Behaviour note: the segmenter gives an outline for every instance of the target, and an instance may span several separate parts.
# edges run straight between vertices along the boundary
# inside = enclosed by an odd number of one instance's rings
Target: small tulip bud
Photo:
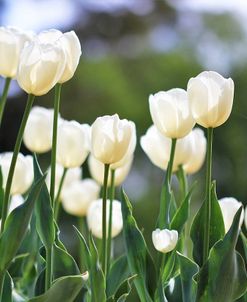
[[[91,203],[88,209],[87,216],[87,223],[89,228],[92,232],[93,235],[98,238],[102,239],[103,234],[102,229],[102,199],[98,199],[100,200],[96,200]],[[113,200],[112,209],[112,228],[111,232],[112,238],[116,237],[121,231],[123,227],[123,224],[121,208],[121,204],[118,200]],[[110,210],[110,200],[107,200],[107,210],[106,214],[107,226],[107,231],[108,232],[109,210]],[[107,233],[107,238],[108,237],[108,233]]]
[[[58,125],[57,148],[57,162],[64,167],[69,168],[77,167],[81,166],[86,159],[90,149],[90,126],[86,124],[82,125],[75,121],[63,121]]]
[[[187,92],[188,90],[188,96],[193,116],[197,123],[202,126],[206,128],[212,127],[213,128],[217,127],[223,124],[228,118],[231,112],[233,103],[234,89],[234,81],[230,78],[226,79],[216,72],[210,71],[204,71],[194,78],[191,78],[188,83]]]
[[[219,204],[221,209],[225,227],[225,232],[227,233],[229,230],[231,226],[235,215],[239,209],[242,205],[242,203],[238,201],[234,198],[230,197],[226,197],[219,200]],[[240,219],[240,223],[239,226],[241,229],[241,226],[243,222],[244,216],[244,212],[242,211]]]
[[[166,91],[162,91],[150,96],[149,99],[149,106],[152,119],[154,124],[162,134],[169,138],[181,138],[187,135],[191,131],[195,124],[195,122],[192,116],[188,101],[187,92],[182,89],[177,88]]]
[[[62,201],[63,206],[66,212],[67,212],[72,215],[79,216],[86,216],[87,211],[89,206],[91,202],[99,198],[100,188],[100,187],[94,180],[90,179],[85,179],[83,180],[72,182],[69,186],[68,185],[64,191]]]
[[[176,246],[178,239],[178,233],[176,230],[172,230],[164,229],[165,230],[156,229],[156,230],[152,232],[152,239],[155,249],[163,253],[167,253],[173,250]]]
[[[21,195],[25,193],[30,187],[33,181],[34,176],[33,171],[33,161],[32,156],[29,155],[25,156],[23,154],[19,153],[18,155],[16,164],[12,183],[10,193],[12,195],[19,194]],[[12,152],[8,152],[0,154],[0,166],[2,171],[3,179],[3,187],[5,188],[7,180],[13,154]]]

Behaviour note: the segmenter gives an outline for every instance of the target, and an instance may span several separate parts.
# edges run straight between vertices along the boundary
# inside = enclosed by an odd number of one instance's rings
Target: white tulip
[[[91,155],[89,157],[88,164],[90,173],[93,179],[94,179],[101,185],[103,185],[104,177],[104,164],[96,159]],[[130,157],[122,166],[115,169],[114,185],[117,186],[124,182],[131,168],[132,163],[133,161],[133,157]],[[108,176],[108,181],[107,185],[110,186],[111,180],[110,172]]]
[[[10,193],[11,195],[20,194],[24,194],[30,187],[32,183],[34,178],[33,169],[33,160],[31,156],[30,155],[24,156],[23,154],[19,153],[18,155],[12,182]],[[8,152],[0,154],[0,166],[2,171],[3,179],[3,187],[5,188],[10,167],[13,154],[12,152]]]
[[[102,199],[98,199],[98,200],[93,201],[90,205],[88,209],[87,216],[87,222],[89,230],[91,230],[93,235],[98,238],[102,239],[103,234],[102,233]],[[123,224],[121,208],[121,204],[118,200],[113,200],[112,209],[112,228],[111,232],[112,238],[116,237],[121,231],[123,227]],[[110,200],[107,200],[107,209],[106,213],[107,229],[107,238],[108,236],[108,226],[109,216],[110,204]]]
[[[156,229],[156,230],[152,232],[152,239],[155,249],[163,253],[167,253],[173,250],[176,246],[178,239],[178,232],[175,230],[170,230],[166,229],[160,230],[161,229]]]
[[[17,71],[21,52],[23,48],[25,43],[31,41],[35,35],[31,32],[27,32],[15,27],[0,27],[0,75],[11,78],[15,78]]]
[[[79,63],[79,61],[81,54],[81,47],[80,42],[77,36],[74,31],[67,32],[63,34],[63,33],[57,30],[53,29],[50,30],[41,32],[38,36],[38,39],[43,43],[60,43],[61,47],[63,48],[66,55],[65,60],[65,68],[63,73],[61,77],[58,82],[63,83],[71,79],[73,76]]]
[[[221,209],[225,227],[225,232],[227,233],[229,230],[231,226],[235,215],[238,210],[242,205],[242,203],[238,201],[234,198],[230,197],[226,197],[219,200],[219,204]],[[243,211],[242,210],[240,221],[240,228],[242,224],[243,223],[244,215]]]
[[[63,121],[58,125],[57,144],[57,162],[61,164],[63,167],[70,168],[77,167],[81,166],[86,159],[90,149],[90,126],[86,124],[82,125],[75,121]]]
[[[189,80],[187,90],[193,117],[198,124],[206,128],[212,127],[213,128],[217,127],[223,124],[228,118],[231,112],[233,103],[234,89],[234,81],[230,78],[226,79],[216,72],[210,71],[204,71],[196,77]]]
[[[116,114],[112,116],[108,116],[98,117],[92,126],[91,137],[91,151],[94,157],[98,160],[105,164],[111,164],[116,163],[123,159],[128,151],[132,136],[133,128],[131,122],[127,121],[126,119],[120,120],[118,115]]]
[[[17,75],[17,81],[21,88],[29,94],[32,94],[38,96],[46,94],[50,90],[57,84],[61,77],[64,71],[65,67],[65,59],[66,55],[62,47],[58,44],[42,44],[36,39],[23,48],[20,56],[20,60]]]
[[[72,168],[68,169],[65,177],[60,195],[60,199],[62,199],[65,191],[73,182],[78,181],[80,180],[82,176],[82,172],[81,168],[77,167],[76,168]],[[62,177],[64,169],[60,164],[56,163],[56,171],[55,176],[56,174],[55,181],[55,196],[57,195],[59,187]],[[51,170],[49,167],[46,179],[46,184],[49,191],[50,188]]]
[[[170,138],[181,138],[187,135],[192,129],[195,124],[195,122],[192,116],[188,101],[187,92],[182,89],[177,88],[166,91],[162,91],[150,96],[149,99],[149,106],[152,119],[154,124],[163,135]]]
[[[192,131],[188,136],[189,141],[190,145],[190,151],[188,155],[183,163],[183,167],[184,171],[188,174],[192,174],[198,171],[202,166],[204,162],[206,154],[206,151],[207,141],[203,131],[198,128],[196,128],[192,130]]]
[[[13,195],[11,198],[11,199],[8,211],[9,213],[11,212],[16,208],[24,203],[24,199],[22,195]]]
[[[53,115],[54,109],[49,109],[42,107],[36,106],[32,108],[28,118],[24,133],[23,140],[25,145],[30,151],[38,153],[42,153],[46,152],[50,150],[52,146],[52,135],[53,119]]]
[[[166,171],[169,162],[171,145],[171,139],[161,134],[155,126],[156,125],[151,125],[148,129],[145,135],[142,136],[140,142],[142,148],[149,158],[153,164],[162,169]],[[174,159],[173,168],[173,172],[177,170],[179,165],[184,163],[187,158],[190,151],[190,143],[187,135],[183,138],[177,140]]]
[[[100,188],[100,187],[94,180],[90,179],[83,179],[85,180],[76,181],[71,183],[64,191],[62,200],[63,208],[70,214],[77,216],[86,216],[87,211],[89,206],[91,202],[99,198]]]

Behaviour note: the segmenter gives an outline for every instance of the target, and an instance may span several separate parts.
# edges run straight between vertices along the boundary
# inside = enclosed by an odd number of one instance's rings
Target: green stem
[[[166,183],[170,185],[171,181],[173,165],[174,161],[176,145],[177,139],[172,139],[171,149],[170,152],[170,156],[167,170],[166,177]]]
[[[181,190],[181,201],[182,203],[185,198],[188,192],[188,183],[186,175],[182,165],[179,165],[177,174],[179,183]]]
[[[1,124],[3,115],[7,99],[7,97],[10,85],[11,79],[12,78],[6,78],[5,81],[5,83],[2,95],[0,102],[0,126]]]
[[[107,227],[106,221],[107,203],[107,187],[109,170],[110,166],[109,164],[105,164],[104,169],[104,173],[103,192],[103,200],[102,219],[102,269],[104,274],[106,275],[106,274],[107,266],[106,268],[107,262],[107,241],[106,225]]]
[[[12,182],[18,154],[19,153],[23,137],[24,132],[28,117],[34,101],[35,96],[29,93],[27,102],[20,126],[15,145],[12,158],[10,167],[7,180],[6,185],[3,203],[2,208],[2,217],[1,228],[1,232],[3,232],[6,219],[7,216],[8,206],[9,201]]]
[[[212,168],[212,154],[213,134],[213,128],[208,128],[207,131],[207,151],[206,160],[207,164],[206,173],[206,200],[205,198],[206,206],[206,222],[204,232],[204,237],[203,258],[203,263],[205,263],[208,257],[209,253],[209,240],[210,230],[211,210],[211,194],[210,190],[211,188]]]
[[[46,265],[45,282],[45,291],[46,291],[50,288],[52,281],[52,271],[53,263],[52,258],[53,250],[51,246],[50,248],[46,248]]]
[[[62,85],[58,83],[55,87],[55,91],[54,108],[53,125],[52,144],[51,163],[51,174],[50,189],[50,193],[52,204],[53,208],[54,207],[55,191],[55,186],[56,166],[56,161],[57,141],[57,133],[58,123],[58,119],[60,104],[61,89]]]
[[[60,182],[57,194],[55,199],[54,206],[54,215],[55,221],[57,221],[59,217],[59,213],[61,204],[60,199],[59,201],[61,193],[64,182],[68,169],[69,168],[65,168],[64,167],[63,172]]]
[[[110,193],[110,204],[109,217],[108,226],[108,230],[107,235],[108,233],[107,242],[107,272],[109,271],[110,265],[111,254],[112,242],[111,229],[112,231],[112,214],[113,202],[115,194],[115,170],[111,170],[111,176]]]
[[[88,231],[86,220],[86,218],[84,215],[83,217],[79,217],[78,220],[78,228],[81,233],[84,237],[85,239]],[[84,264],[84,260],[83,255],[80,251],[79,253],[79,257],[80,269],[81,273],[85,272],[86,268]],[[80,241],[80,245],[81,249],[83,249],[83,245]]]

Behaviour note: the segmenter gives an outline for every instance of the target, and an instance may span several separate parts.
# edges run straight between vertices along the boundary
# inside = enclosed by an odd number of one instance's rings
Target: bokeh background
[[[247,2],[243,0],[98,0],[1,0],[0,5],[0,24],[18,26],[38,32],[50,28],[56,28],[64,31],[75,30],[80,39],[83,52],[78,69],[73,79],[64,85],[62,91],[61,116],[67,119],[74,119],[82,123],[92,123],[98,116],[117,113],[123,118],[134,120],[139,138],[151,124],[148,103],[148,94],[177,87],[185,88],[189,79],[204,70],[214,70],[228,77],[232,77],[235,83],[235,95],[233,111],[227,123],[216,129],[214,138],[213,177],[217,182],[217,192],[219,197],[232,196],[246,204],[247,198],[247,97]],[[134,214],[149,243],[158,213],[160,189],[164,172],[153,166],[143,152],[138,144],[132,171],[123,186],[134,205]],[[24,108],[26,96],[18,87],[16,83],[12,82],[3,125],[0,131],[0,152],[12,150]],[[76,223],[76,219],[62,212],[62,236],[70,249],[76,255],[77,245],[75,236],[71,236],[72,229],[71,225]],[[190,182],[199,179],[192,202],[192,212],[202,203],[205,167],[200,172],[190,178]],[[54,91],[36,99],[36,104],[47,107],[52,107]],[[40,158],[45,169],[49,164],[49,154]],[[123,246],[121,236],[117,239],[116,252],[120,252]],[[84,175],[88,176],[88,170],[85,164]],[[22,153],[29,153],[23,146]],[[1,88],[3,83],[1,78]]]

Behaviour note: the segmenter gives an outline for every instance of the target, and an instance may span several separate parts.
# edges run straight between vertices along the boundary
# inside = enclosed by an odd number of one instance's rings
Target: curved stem
[[[7,99],[7,97],[10,85],[11,79],[12,78],[6,78],[5,81],[4,87],[2,95],[0,102],[0,126],[1,124],[3,115]]]
[[[212,154],[213,134],[213,128],[208,128],[207,131],[207,141],[208,139],[207,146],[207,151],[206,160],[207,164],[206,173],[206,200],[205,198],[206,206],[206,224],[204,230],[204,238],[203,257],[203,263],[205,263],[208,257],[209,251],[209,241],[210,229],[211,209],[211,194],[210,190],[211,188],[212,168]]]
[[[107,238],[106,227],[107,226],[106,221],[107,203],[107,187],[109,170],[110,166],[109,164],[105,164],[104,171],[103,193],[103,199],[102,218],[102,269],[104,274],[106,275],[106,271],[107,267],[106,268],[107,262],[107,247],[106,242]]]
[[[52,247],[48,248],[46,248],[46,265],[45,282],[45,291],[46,291],[50,288],[52,281],[52,254],[53,250],[52,252]]]
[[[55,221],[57,221],[59,217],[59,214],[61,203],[59,199],[61,194],[62,189],[64,182],[68,169],[69,168],[65,168],[64,167],[63,172],[60,182],[58,190],[54,203],[54,217]]]
[[[112,229],[112,213],[113,203],[115,192],[115,170],[111,170],[111,176],[110,193],[110,206],[109,215],[108,226],[108,230],[107,235],[108,233],[107,242],[107,272],[109,271],[110,265],[111,254],[112,240],[112,235],[111,237]]]
[[[170,185],[172,174],[173,165],[174,161],[176,145],[177,139],[172,139],[171,149],[170,152],[170,156],[167,170],[166,179],[166,183]]]
[[[54,208],[55,190],[55,186],[56,166],[56,160],[57,140],[57,133],[58,123],[58,119],[60,104],[61,89],[62,85],[58,83],[55,87],[55,91],[54,108],[53,125],[52,144],[51,163],[51,174],[50,189],[50,193],[52,205]]]
[[[7,215],[8,207],[12,182],[18,154],[19,153],[22,141],[25,128],[30,111],[32,107],[35,96],[30,94],[29,93],[27,102],[20,126],[15,145],[12,158],[10,167],[7,180],[6,185],[3,203],[2,210],[2,215],[1,232],[4,230],[4,226]]]

